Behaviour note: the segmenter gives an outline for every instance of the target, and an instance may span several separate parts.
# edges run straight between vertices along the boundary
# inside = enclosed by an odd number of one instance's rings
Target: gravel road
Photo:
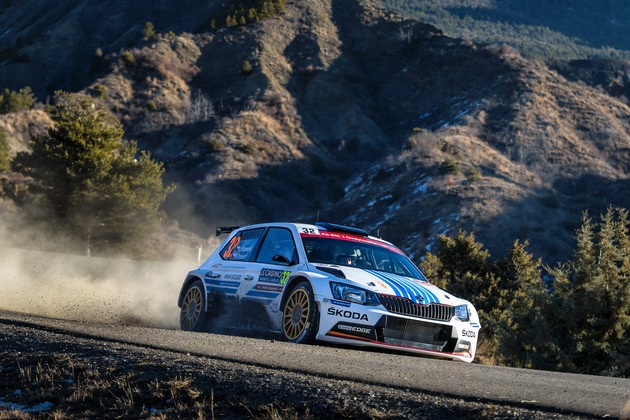
[[[212,394],[212,416],[285,418],[290,417],[417,418],[629,418],[630,380],[529,370],[493,367],[402,355],[325,346],[294,345],[269,338],[260,339],[229,335],[194,333],[172,330],[57,320],[0,312],[0,391],[0,415],[9,402],[16,402],[16,375],[18,362],[37,364],[37,359],[60,353],[105,368],[114,366],[120,372],[137,370],[148,363],[147,380],[159,381],[172,376],[194,378],[197,389]],[[86,415],[86,412],[73,413],[71,408],[63,408],[65,401],[51,402],[57,409],[72,415]],[[108,411],[99,412],[96,406],[90,414],[104,416]]]

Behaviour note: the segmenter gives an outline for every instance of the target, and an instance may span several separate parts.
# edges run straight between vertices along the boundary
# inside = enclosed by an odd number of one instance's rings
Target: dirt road
[[[0,312],[0,373],[1,381],[0,414],[10,408],[24,409],[43,402],[36,399],[25,400],[25,395],[44,395],[42,390],[28,390],[35,385],[24,382],[24,366],[41,364],[41,360],[67,360],[56,356],[64,355],[104,370],[113,369],[121,376],[125,372],[145,372],[147,382],[170,383],[174,377],[188,379],[204,397],[207,417],[218,415],[265,417],[271,410],[289,417],[320,416],[443,418],[481,417],[504,418],[589,418],[605,416],[627,418],[629,414],[630,379],[624,379],[486,366],[402,355],[325,346],[296,345],[271,339],[259,339],[236,336],[185,332],[173,330],[58,320]],[[71,412],[77,407],[66,400],[48,401],[64,393],[58,390],[46,400],[63,413],[74,415],[117,413],[112,407],[105,411],[103,399],[94,402],[93,412]],[[130,401],[150,415],[145,393],[139,391]],[[152,403],[165,413],[175,413],[165,398]],[[123,414],[143,416],[143,412],[127,407]],[[68,387],[78,386],[82,378],[66,379]],[[196,413],[204,412],[204,404],[196,401]],[[131,389],[142,389],[142,384],[135,384]],[[143,375],[130,375],[137,380]]]

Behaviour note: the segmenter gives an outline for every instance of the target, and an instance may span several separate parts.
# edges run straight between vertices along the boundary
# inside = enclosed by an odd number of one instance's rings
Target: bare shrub
[[[216,113],[211,100],[207,95],[200,91],[197,91],[192,93],[188,102],[185,106],[184,114],[186,123],[195,124],[193,123],[211,121],[216,119]]]

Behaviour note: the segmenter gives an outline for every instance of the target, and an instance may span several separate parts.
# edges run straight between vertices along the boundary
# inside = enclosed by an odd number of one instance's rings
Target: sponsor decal
[[[234,251],[240,242],[241,238],[241,235],[233,237],[230,241],[227,249],[224,253],[222,257],[225,259],[230,259],[232,256]]]
[[[343,330],[352,332],[356,332],[364,334],[369,334],[372,332],[372,328],[366,327],[368,328],[364,327],[353,326],[349,325],[339,324],[338,327],[339,330]]]
[[[256,291],[257,290],[280,292],[284,289],[284,286],[279,285],[263,284],[257,284],[255,287]]]
[[[236,282],[230,281],[212,280],[207,280],[206,282],[210,285],[225,287],[229,287],[238,288],[240,283]]]
[[[242,276],[239,274],[225,274],[223,277],[228,280],[240,280]]]
[[[332,307],[327,309],[327,314],[333,316],[346,318],[358,320],[369,321],[367,315],[352,311],[333,308]]]
[[[284,285],[286,284],[291,272],[289,271],[284,271],[280,284]]]
[[[224,270],[242,270],[246,268],[245,266],[239,265],[233,264],[235,265],[230,264],[224,265],[222,263],[221,267],[222,266]]]
[[[218,263],[214,264],[213,263],[212,268],[219,268],[224,264]]]
[[[258,281],[265,283],[271,283],[285,285],[290,275],[291,271],[285,271],[265,268],[260,271],[260,275]]]
[[[367,341],[372,341],[377,339],[376,332],[374,328],[370,326],[355,324],[344,322],[338,322],[326,335],[348,339],[351,339]]]
[[[302,228],[300,235],[302,237],[312,237],[316,236],[325,237],[359,243],[370,244],[389,249],[391,251],[399,254],[404,255],[403,252],[391,244],[381,241],[368,238],[345,233],[325,231],[311,232],[306,231]]]
[[[480,328],[480,325],[479,324],[474,322],[470,322],[471,327],[476,328]]]
[[[349,302],[341,301],[333,299],[325,298],[324,297],[323,302],[345,307],[350,307],[351,305],[351,303]]]
[[[463,329],[461,335],[463,337],[475,338],[476,336],[476,331]]]

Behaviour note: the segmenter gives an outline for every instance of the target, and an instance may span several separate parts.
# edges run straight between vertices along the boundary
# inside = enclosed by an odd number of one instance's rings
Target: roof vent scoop
[[[319,222],[315,225],[324,230],[336,232],[347,233],[366,237],[369,235],[367,231],[361,229],[330,223]]]

